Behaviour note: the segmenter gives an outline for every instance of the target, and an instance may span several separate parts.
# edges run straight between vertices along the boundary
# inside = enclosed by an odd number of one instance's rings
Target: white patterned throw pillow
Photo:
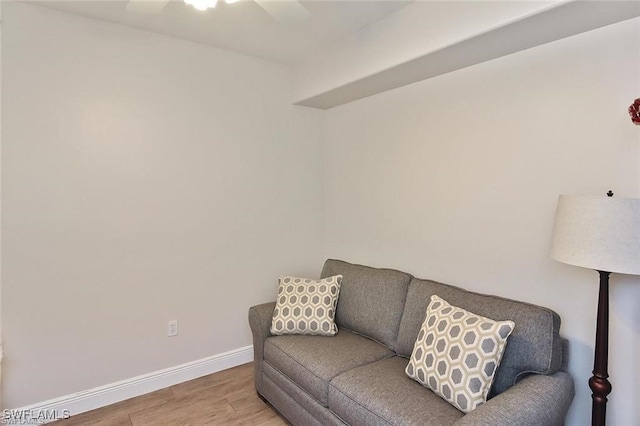
[[[419,333],[409,363],[406,368],[406,374],[430,389],[464,413],[468,413],[485,402],[503,354],[507,341],[515,325],[513,321],[495,321],[472,313],[451,305],[434,294],[427,309],[426,316]]]
[[[337,275],[319,280],[285,276],[280,276],[278,295],[273,315],[271,327],[271,333],[275,335],[298,334],[332,336],[336,334],[338,330],[334,321],[336,306],[340,290],[342,275]]]

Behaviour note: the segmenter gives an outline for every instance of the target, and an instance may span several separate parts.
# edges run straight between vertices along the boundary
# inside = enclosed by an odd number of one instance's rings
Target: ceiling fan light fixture
[[[215,8],[218,0],[184,0],[185,3],[190,5],[194,7],[196,9],[201,11],[205,11],[210,8]]]

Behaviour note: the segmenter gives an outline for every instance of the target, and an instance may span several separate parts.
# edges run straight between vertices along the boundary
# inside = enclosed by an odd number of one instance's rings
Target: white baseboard
[[[191,362],[116,382],[88,390],[75,393],[17,409],[8,411],[24,413],[66,413],[72,415],[78,414],[158,390],[190,380],[243,364],[253,361],[253,346],[247,346],[238,349],[215,355]]]

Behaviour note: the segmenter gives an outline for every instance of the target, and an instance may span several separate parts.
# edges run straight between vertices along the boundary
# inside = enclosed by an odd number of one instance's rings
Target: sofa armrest
[[[262,394],[262,368],[264,349],[264,343],[267,337],[271,335],[270,330],[273,312],[275,308],[275,302],[272,302],[254,306],[249,309],[248,318],[253,337],[254,364],[255,384],[256,390]]]
[[[564,424],[565,417],[575,393],[573,379],[565,372],[559,371],[551,375],[531,375],[526,377],[507,390],[491,399],[456,422],[454,426],[537,426],[541,425],[560,426]]]

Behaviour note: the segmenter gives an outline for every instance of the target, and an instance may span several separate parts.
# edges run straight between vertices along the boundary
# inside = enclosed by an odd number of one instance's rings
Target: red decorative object
[[[637,125],[640,125],[640,98],[638,98],[629,106],[628,111],[630,116],[633,123]]]

